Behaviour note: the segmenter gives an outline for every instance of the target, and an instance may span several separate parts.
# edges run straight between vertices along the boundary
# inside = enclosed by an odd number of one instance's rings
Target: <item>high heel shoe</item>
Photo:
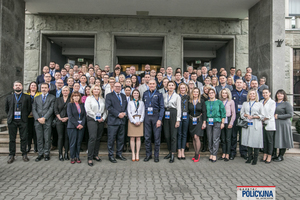
[[[195,162],[199,162],[200,158],[200,154],[196,157],[199,157],[193,161]]]

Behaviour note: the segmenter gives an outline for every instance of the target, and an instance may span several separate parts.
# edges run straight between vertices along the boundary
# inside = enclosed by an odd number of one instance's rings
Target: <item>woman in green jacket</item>
[[[225,128],[224,127],[224,123],[226,116],[226,111],[222,101],[216,99],[216,93],[214,89],[209,89],[208,92],[209,100],[205,102],[206,106],[207,114],[207,128],[206,126],[207,131],[208,143],[210,154],[211,154],[209,160],[213,162],[216,162],[216,156],[219,148],[221,129]]]

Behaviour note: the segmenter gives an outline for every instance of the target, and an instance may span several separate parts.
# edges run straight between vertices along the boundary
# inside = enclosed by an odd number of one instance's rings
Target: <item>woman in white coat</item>
[[[247,102],[244,102],[240,113],[241,118],[248,121],[248,128],[242,128],[242,145],[247,146],[248,148],[248,158],[246,162],[247,163],[251,163],[252,160],[252,165],[256,165],[260,148],[263,148],[263,132],[262,121],[265,117],[264,116],[264,112],[263,105],[259,102],[258,97],[256,90],[251,89],[248,93],[247,98]],[[254,156],[253,153],[253,148],[254,150]]]
[[[127,107],[127,111],[129,120],[128,125],[128,137],[130,137],[130,143],[132,154],[132,161],[139,161],[139,152],[141,144],[141,140],[140,139],[142,135],[143,137],[143,124],[145,113],[145,108],[144,103],[140,98],[140,93],[138,89],[134,89],[132,92],[132,101],[129,102]],[[136,154],[135,152],[136,149]]]
[[[274,136],[276,129],[275,119],[274,115],[276,108],[276,102],[270,98],[271,94],[269,89],[265,88],[264,90],[263,88],[262,94],[264,98],[265,99],[260,101],[263,105],[264,113],[265,117],[263,121],[264,126],[263,133],[264,155],[262,161],[266,163],[267,164],[271,163],[273,150],[274,142]]]

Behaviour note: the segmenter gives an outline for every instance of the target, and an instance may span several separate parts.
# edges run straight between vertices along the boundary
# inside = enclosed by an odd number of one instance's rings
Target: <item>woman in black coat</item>
[[[56,127],[58,135],[58,141],[59,159],[60,161],[69,160],[69,154],[68,156],[69,146],[69,139],[67,133],[67,125],[68,119],[67,110],[67,106],[70,101],[69,97],[70,91],[69,87],[67,86],[62,87],[62,92],[63,96],[56,99],[54,106],[54,112],[56,117],[55,122],[56,120]],[[63,155],[63,146],[65,150],[64,158]]]
[[[71,101],[68,105],[67,109],[68,119],[68,123],[67,128],[69,139],[70,144],[70,148],[71,164],[72,164],[76,163],[74,162],[81,163],[81,161],[79,157],[80,149],[84,133],[84,126],[86,122],[86,114],[84,106],[81,101],[81,96],[79,92],[73,92],[71,97]]]

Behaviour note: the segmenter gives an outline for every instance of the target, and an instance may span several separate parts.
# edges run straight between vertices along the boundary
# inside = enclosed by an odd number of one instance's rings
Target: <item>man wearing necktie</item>
[[[202,82],[200,83],[204,84],[204,81],[207,76],[208,76],[207,71],[207,70],[206,66],[202,66],[201,70],[201,74],[203,74],[197,78],[197,81]]]
[[[55,67],[56,63],[53,61],[52,60],[49,64],[50,71],[49,72],[52,77],[56,76],[55,75]]]
[[[108,143],[107,141],[108,149],[109,159],[112,163],[116,163],[117,162],[113,154],[114,154],[114,141],[117,140],[116,158],[123,161],[127,160],[126,158],[122,156],[123,147],[124,147],[125,126],[126,120],[125,115],[126,117],[127,103],[126,97],[124,94],[120,93],[121,89],[121,84],[118,82],[114,84],[114,88],[112,92],[106,95],[106,99],[105,104],[106,108],[108,111],[108,119],[107,123],[108,127]]]
[[[15,81],[13,86],[14,94],[10,94],[6,99],[5,110],[7,114],[7,119],[9,138],[9,159],[6,163],[10,164],[15,161],[16,146],[16,142],[17,130],[19,129],[20,138],[21,142],[21,146],[22,158],[24,162],[28,162],[29,160],[27,156],[26,145],[27,147],[27,137],[28,131],[27,127],[28,121],[28,116],[31,111],[31,100],[30,96],[23,93],[22,92],[23,87],[21,82]]]
[[[51,135],[51,126],[53,118],[53,112],[55,100],[55,96],[48,93],[49,89],[49,85],[45,83],[41,83],[41,89],[42,95],[39,96],[34,99],[33,108],[32,106],[32,111],[35,121],[35,126],[37,138],[37,144],[39,156],[35,159],[36,163],[45,157],[45,161],[51,160],[50,159]]]

